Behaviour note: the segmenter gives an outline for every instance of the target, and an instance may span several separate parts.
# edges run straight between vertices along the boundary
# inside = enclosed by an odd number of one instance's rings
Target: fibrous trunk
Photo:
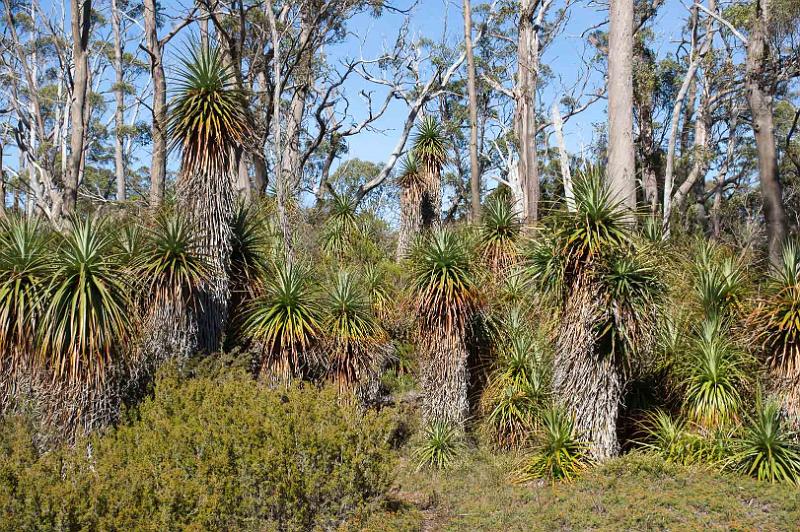
[[[467,363],[468,352],[465,341],[465,330],[460,328],[456,330],[451,330],[450,335],[440,330],[431,330],[423,333],[422,346],[424,359],[421,383],[423,392],[422,411],[424,421],[428,423],[437,422],[462,425],[468,416],[469,407],[467,391],[468,376]]]
[[[796,431],[800,429],[800,375],[784,376],[773,374],[771,379],[771,395],[780,405],[786,420],[791,429]]]
[[[617,421],[623,390],[622,374],[614,356],[601,349],[600,327],[606,314],[600,303],[596,288],[588,276],[579,276],[574,282],[566,303],[557,338],[554,366],[553,387],[560,405],[574,418],[575,426],[580,438],[588,441],[591,454],[599,461],[618,455]]]
[[[420,232],[422,225],[421,198],[422,193],[418,184],[412,183],[402,187],[400,198],[400,223],[396,256],[397,260],[403,259],[408,253],[415,237]]]
[[[230,297],[230,260],[232,245],[232,223],[234,211],[235,178],[238,165],[238,157],[231,157],[230,167],[220,170],[219,175],[211,175],[200,172],[187,176],[178,184],[178,190],[180,206],[190,222],[197,232],[200,251],[206,258],[211,273],[199,289],[196,304],[189,307],[189,316],[197,330],[196,349],[202,353],[210,353],[219,349],[228,315],[228,304]]]
[[[422,189],[420,210],[422,229],[428,229],[437,225],[440,221],[440,215],[442,206],[441,177],[440,171],[438,167],[426,167],[424,170],[424,188]]]

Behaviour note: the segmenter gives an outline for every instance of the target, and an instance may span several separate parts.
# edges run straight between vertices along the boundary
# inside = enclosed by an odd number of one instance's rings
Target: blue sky
[[[587,0],[573,4],[569,21],[563,32],[545,53],[541,61],[549,66],[568,83],[576,78],[585,41],[580,35],[587,28],[598,24],[606,18],[606,10]],[[377,19],[365,14],[353,18],[348,25],[350,36],[344,41],[328,51],[330,61],[335,62],[358,57],[373,58],[379,56],[384,46],[391,46],[404,19],[403,15],[387,12]],[[451,46],[458,46],[463,41],[462,0],[420,0],[411,12],[411,34],[439,41],[443,36]],[[365,159],[379,163],[385,161],[397,141],[398,134],[406,115],[404,102],[394,101],[384,116],[375,125],[379,132],[364,132],[350,139],[348,157]],[[678,0],[667,0],[653,23],[656,34],[655,48],[660,54],[673,53],[687,14],[686,6]],[[593,124],[605,121],[605,100],[600,100],[582,114],[574,117],[564,126],[568,149],[575,153],[592,143]],[[197,35],[197,27],[188,27],[168,45],[165,60],[169,84],[176,58],[185,48],[188,39]],[[183,17],[191,0],[163,0],[162,5],[168,17]],[[354,77],[345,88],[352,96],[362,89],[374,89],[361,79]],[[543,103],[548,108],[560,96],[557,86],[552,85],[545,89]],[[60,20],[60,2],[43,1],[43,9],[51,11],[50,16]],[[10,146],[5,152],[5,164],[15,168],[18,158],[15,150]],[[149,146],[138,152],[139,159],[134,165],[148,166],[149,161]],[[355,120],[363,117],[364,106],[358,104],[358,98],[351,98]],[[137,49],[138,40],[133,39],[126,48],[146,60],[144,53]],[[594,87],[603,87],[602,73],[595,73],[590,85]],[[395,0],[395,5],[404,8],[413,5],[413,0]],[[555,0],[553,10],[560,8],[565,0]],[[380,101],[382,90],[375,89],[376,101]],[[107,11],[108,5],[104,2],[95,8]],[[169,166],[174,170],[178,164],[172,157]],[[143,109],[139,118],[147,120],[147,111]],[[167,21],[162,33],[166,32],[173,22]],[[110,92],[105,96],[111,105],[113,97]],[[508,72],[509,82],[514,72]],[[144,84],[146,76],[142,76],[140,82]],[[109,114],[114,106],[109,105]]]
[[[569,21],[563,32],[547,50],[541,60],[561,76],[567,85],[578,77],[585,40],[581,35],[584,30],[600,23],[608,16],[606,10],[583,1],[573,4]],[[422,0],[414,9],[411,16],[413,34],[438,39],[445,33],[449,44],[458,46],[463,40],[462,5],[460,1]],[[406,116],[404,103],[395,101],[378,124],[383,133],[364,133],[350,144],[350,156],[375,161],[385,160],[395,145],[398,132]],[[391,44],[403,20],[402,15],[386,14],[378,20],[365,16],[356,17],[350,23],[351,30],[365,41],[364,57],[379,56],[383,43]],[[656,34],[655,50],[662,56],[675,51],[675,41],[680,39],[682,27],[686,19],[687,10],[680,1],[668,0],[661,9],[653,24]],[[584,112],[573,117],[565,126],[565,138],[569,151],[577,153],[592,143],[593,124],[605,121],[605,100],[599,100]],[[338,58],[359,57],[361,43],[354,39],[339,45],[332,55]],[[557,86],[549,86],[544,91],[543,103],[549,108],[560,93]],[[603,87],[603,77],[598,73],[591,78],[590,87]],[[562,6],[563,2],[555,1],[554,10]]]

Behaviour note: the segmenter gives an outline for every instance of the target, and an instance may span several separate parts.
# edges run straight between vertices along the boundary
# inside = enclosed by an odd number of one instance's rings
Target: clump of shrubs
[[[392,481],[393,459],[389,444],[393,424],[391,411],[364,413],[337,400],[336,389],[299,386],[275,390],[256,383],[247,373],[233,370],[223,377],[185,379],[168,370],[158,379],[153,397],[144,401],[118,428],[40,454],[30,426],[21,418],[0,421],[0,522],[3,528],[13,530],[45,529],[56,530],[93,529],[113,530],[154,529],[302,530],[335,528],[380,501]]]

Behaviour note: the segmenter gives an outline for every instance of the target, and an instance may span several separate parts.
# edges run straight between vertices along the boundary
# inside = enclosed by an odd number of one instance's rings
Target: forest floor
[[[419,471],[406,458],[400,461],[395,484],[384,507],[356,527],[362,530],[383,531],[447,531],[612,530],[796,530],[800,521],[800,489],[791,486],[759,483],[747,477],[717,473],[706,468],[686,467],[668,464],[657,458],[636,453],[620,458],[587,472],[572,483],[536,483],[519,485],[509,481],[508,474],[514,459],[508,456],[494,456],[477,451],[445,472]]]

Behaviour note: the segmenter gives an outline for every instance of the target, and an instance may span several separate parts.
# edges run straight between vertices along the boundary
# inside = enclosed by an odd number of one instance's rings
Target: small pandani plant
[[[462,431],[458,426],[444,422],[431,422],[423,430],[421,440],[413,453],[417,463],[417,470],[424,468],[444,469],[450,466],[459,455],[464,447]]]
[[[330,376],[337,384],[341,394],[359,383],[363,385],[370,381],[377,382],[377,375],[381,365],[388,337],[373,313],[362,279],[349,271],[340,271],[328,293],[324,305],[324,317],[322,321],[325,338],[324,343],[328,358],[327,366]]]
[[[521,228],[521,224],[518,214],[509,200],[501,196],[491,196],[481,211],[480,240],[480,250],[490,270],[496,273],[507,270],[516,260],[519,252],[518,247],[518,240]]]
[[[482,409],[485,413],[486,426],[493,441],[499,448],[509,448],[518,447],[524,444],[536,427],[538,415],[543,408],[548,396],[547,379],[542,353],[531,334],[527,332],[514,334],[508,344],[502,348],[496,368],[490,377],[482,397]]]
[[[541,420],[541,428],[536,437],[535,443],[531,453],[511,478],[517,482],[527,482],[538,479],[543,479],[553,481],[572,481],[592,464],[587,442],[581,440],[576,432],[575,425],[572,417],[559,408],[549,408],[542,413]]]
[[[762,403],[758,397],[755,414],[744,429],[744,435],[736,441],[737,453],[727,462],[730,468],[763,481],[774,482],[787,482],[795,485],[800,484],[800,447],[797,443],[797,434],[784,426],[779,405],[773,402]]]
[[[688,373],[685,383],[684,408],[689,419],[700,426],[709,429],[733,424],[738,421],[743,402],[740,391],[746,381],[740,354],[721,335],[716,320],[704,322],[699,338],[693,342],[692,353],[687,369]]]
[[[244,335],[256,348],[260,356],[258,363],[259,372],[269,379],[282,381],[287,384],[295,377],[301,377],[319,364],[317,349],[321,328],[320,310],[311,288],[311,278],[306,268],[296,263],[277,265],[265,281],[264,292],[250,304],[243,329]]]

